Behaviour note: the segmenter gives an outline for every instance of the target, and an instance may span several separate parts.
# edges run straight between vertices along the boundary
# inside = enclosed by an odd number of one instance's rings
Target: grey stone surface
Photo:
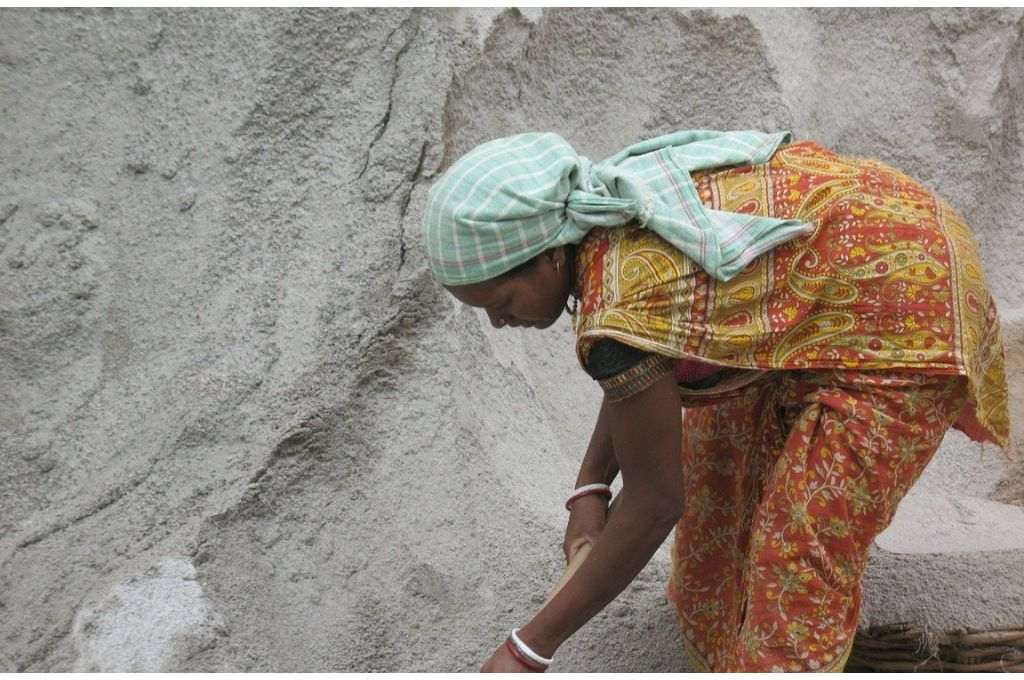
[[[597,392],[574,364],[570,329],[564,321],[545,333],[496,332],[430,282],[419,246],[419,220],[427,189],[446,163],[485,139],[530,129],[554,129],[594,158],[641,138],[679,128],[787,128],[843,152],[882,159],[935,187],[964,213],[974,228],[1003,314],[1021,319],[1024,75],[1021,10],[312,10],[0,10],[0,604],[0,668],[7,670],[471,670],[531,614],[561,572],[562,499],[570,485],[596,409]],[[652,671],[685,669],[674,614],[662,595],[668,567],[665,549],[622,596],[559,651],[556,670]],[[962,468],[1004,475],[1001,458],[971,449],[959,453]],[[919,555],[899,555],[874,592],[892,586]],[[952,612],[959,621],[985,612],[966,595]],[[961,564],[997,570],[1004,563],[972,552]],[[135,657],[114,652],[132,633],[142,636]],[[958,587],[983,589],[991,580],[965,577]],[[986,498],[986,489],[957,490],[948,493]],[[1010,376],[1019,397],[1022,365]]]
[[[84,604],[78,609],[73,626],[73,635],[78,651],[78,658],[74,670],[80,672],[160,672],[177,668],[198,652],[215,644],[218,637],[226,635],[222,620],[212,608],[195,579],[195,569],[189,560],[178,558],[166,558],[140,575],[130,577],[117,585],[100,602]]]

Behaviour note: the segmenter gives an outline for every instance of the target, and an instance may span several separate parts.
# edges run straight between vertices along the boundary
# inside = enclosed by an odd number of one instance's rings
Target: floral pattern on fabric
[[[592,343],[605,337],[673,358],[692,358],[738,369],[904,369],[968,377],[969,404],[956,425],[973,438],[1008,445],[1009,430],[1003,348],[995,305],[987,289],[976,246],[965,222],[946,202],[904,174],[875,161],[843,157],[807,141],[780,149],[767,164],[694,174],[700,198],[711,209],[803,220],[817,225],[814,233],[783,244],[756,260],[730,282],[718,282],[652,232],[639,229],[595,229],[578,249],[577,273],[582,303],[576,320],[577,352],[584,366]]]
[[[682,450],[686,509],[677,526],[672,554],[674,568],[667,592],[676,605],[686,644],[699,666],[718,671],[840,671],[853,643],[862,599],[861,583],[872,541],[889,523],[900,501],[928,463],[966,401],[963,378],[897,372],[781,371],[702,407],[689,406],[684,413]]]

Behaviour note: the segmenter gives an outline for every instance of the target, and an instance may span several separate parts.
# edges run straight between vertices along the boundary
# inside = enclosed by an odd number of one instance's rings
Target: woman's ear
[[[561,271],[563,267],[565,267],[567,263],[566,246],[559,246],[559,247],[546,251],[546,252],[550,257],[554,266],[557,271]]]

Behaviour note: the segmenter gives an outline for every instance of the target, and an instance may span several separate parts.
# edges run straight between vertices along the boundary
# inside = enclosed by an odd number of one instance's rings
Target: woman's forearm
[[[586,453],[581,463],[579,472],[576,482],[576,487],[594,483],[611,484],[619,472],[619,466],[614,454],[614,449],[609,422],[608,407],[607,401],[603,401],[598,416]]]
[[[587,558],[562,589],[520,632],[521,638],[539,654],[550,657],[564,641],[624,590],[648,562],[673,528],[678,518],[678,513],[667,507],[659,507],[638,497],[626,488],[620,493],[615,512],[610,515],[606,527]]]

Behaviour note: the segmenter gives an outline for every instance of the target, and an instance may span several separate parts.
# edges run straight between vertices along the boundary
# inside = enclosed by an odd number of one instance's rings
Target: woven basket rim
[[[981,629],[965,629],[950,631],[932,631],[926,627],[908,623],[895,623],[858,630],[848,666],[852,668],[863,668],[886,671],[1024,671],[1024,627]]]

